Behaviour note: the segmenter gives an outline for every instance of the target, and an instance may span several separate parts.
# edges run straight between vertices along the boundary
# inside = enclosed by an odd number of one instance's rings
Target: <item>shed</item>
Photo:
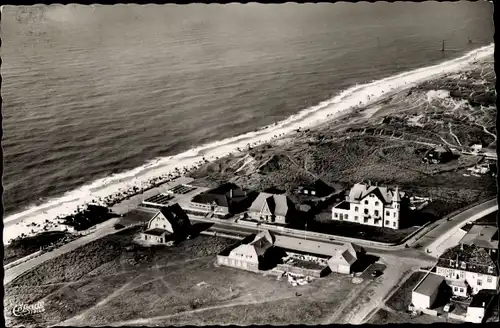
[[[482,323],[485,317],[485,315],[494,298],[496,294],[495,290],[484,289],[479,291],[476,295],[474,295],[470,304],[467,309],[466,321],[476,323]]]
[[[412,303],[416,309],[430,309],[433,305],[438,295],[440,287],[444,281],[444,277],[431,273],[430,273],[422,279],[415,287],[412,292]]]

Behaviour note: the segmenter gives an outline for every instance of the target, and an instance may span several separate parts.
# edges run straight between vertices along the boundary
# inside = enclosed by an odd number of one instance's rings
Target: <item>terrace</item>
[[[182,185],[178,185],[168,190],[168,191],[173,193],[176,194],[183,195],[189,193],[193,191],[198,188],[193,186],[181,184]]]

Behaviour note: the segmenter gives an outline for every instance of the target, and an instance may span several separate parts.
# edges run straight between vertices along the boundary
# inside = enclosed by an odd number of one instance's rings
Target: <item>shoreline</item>
[[[59,217],[74,214],[78,209],[90,204],[95,204],[110,207],[124,200],[142,193],[183,175],[209,161],[240,152],[251,147],[271,142],[280,142],[291,137],[299,129],[317,128],[343,116],[366,110],[370,106],[400,92],[426,81],[459,71],[479,60],[493,54],[494,45],[489,45],[474,50],[460,57],[439,64],[402,73],[366,84],[350,87],[331,99],[301,111],[280,122],[263,127],[255,131],[197,147],[177,155],[152,160],[135,169],[98,180],[40,206],[36,206],[10,216],[4,219],[4,246],[12,239],[24,233],[32,236],[31,229],[35,228],[27,225],[33,222],[43,225],[46,220],[56,223]]]

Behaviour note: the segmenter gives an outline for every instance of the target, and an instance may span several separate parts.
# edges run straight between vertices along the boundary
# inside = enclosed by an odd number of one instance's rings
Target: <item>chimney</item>
[[[485,306],[485,302],[483,300],[482,305],[483,309]]]

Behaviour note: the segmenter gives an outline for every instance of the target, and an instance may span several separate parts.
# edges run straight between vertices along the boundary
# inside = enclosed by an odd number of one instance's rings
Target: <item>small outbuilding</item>
[[[429,273],[416,285],[412,292],[412,303],[415,309],[430,309],[433,305],[438,295],[440,289],[445,279],[441,276],[431,273]]]
[[[423,162],[428,163],[443,163],[449,161],[454,158],[453,157],[453,153],[449,147],[445,146],[439,146],[426,152],[423,159]]]
[[[482,323],[484,320],[487,312],[496,294],[496,290],[485,289],[481,289],[477,294],[473,296],[472,300],[469,306],[468,306],[465,320],[469,322],[476,323]]]

